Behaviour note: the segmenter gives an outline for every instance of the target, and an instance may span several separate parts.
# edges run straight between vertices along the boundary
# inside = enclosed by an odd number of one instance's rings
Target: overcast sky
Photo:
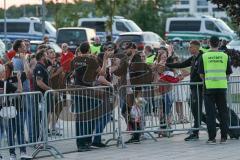
[[[27,4],[41,4],[42,2],[42,0],[6,0],[6,4],[7,8],[13,5],[20,6],[18,5]],[[0,8],[4,8],[4,0],[0,0]],[[58,1],[59,2],[66,2],[66,0],[54,0],[54,2]],[[67,0],[68,2],[72,2],[74,0]],[[50,0],[45,0],[46,2]]]

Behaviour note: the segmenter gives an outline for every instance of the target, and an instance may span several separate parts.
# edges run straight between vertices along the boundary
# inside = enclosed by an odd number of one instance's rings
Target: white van
[[[38,18],[33,17],[29,18],[23,17],[24,18],[14,19],[7,19],[6,23],[7,27],[7,39],[13,41],[17,39],[21,39],[38,40],[42,40],[42,23],[40,19]],[[46,21],[45,22],[45,32],[46,36],[49,36],[49,39],[53,41],[57,40],[56,39],[56,30],[50,22]],[[0,19],[0,39],[4,39],[4,19]]]
[[[166,31],[165,35],[167,40],[172,41],[177,40],[184,41],[197,40],[201,40],[206,38],[210,38],[212,35],[217,36],[221,39],[230,40],[235,39],[236,35],[232,29],[224,22],[220,19],[218,19],[208,16],[201,16],[199,17],[178,17],[168,18],[166,24]]]
[[[75,49],[83,42],[87,42],[91,43],[93,38],[96,37],[96,33],[94,29],[79,27],[66,27],[62,28],[59,28],[57,32],[57,38],[56,42],[59,46],[60,45],[63,43],[67,43],[69,45],[69,49],[73,52],[75,53]]]
[[[127,32],[142,32],[141,28],[137,25],[134,21],[126,19],[123,17],[118,16],[114,16],[113,21],[112,29],[113,35],[113,40],[117,38],[120,33]],[[107,17],[102,17],[104,18],[83,18],[79,19],[78,24],[78,26],[84,27],[91,28],[96,30],[96,34],[101,38],[101,41],[105,41],[106,33],[106,23],[108,19]]]

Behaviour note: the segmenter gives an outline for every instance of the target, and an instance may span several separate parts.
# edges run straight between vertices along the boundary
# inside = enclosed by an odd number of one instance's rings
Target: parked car
[[[227,46],[228,49],[232,49],[240,51],[240,39],[236,40],[233,40],[228,43]]]
[[[113,36],[113,40],[115,40],[118,36],[120,33],[129,32],[142,32],[141,28],[133,21],[120,16],[114,16],[113,19],[112,30]],[[106,30],[106,23],[108,19],[107,17],[103,17],[101,18],[83,18],[79,19],[78,24],[78,26],[90,28],[95,29],[96,31],[97,37],[98,35],[103,43],[105,40],[107,28]]]
[[[7,30],[7,39],[11,39],[9,40],[14,41],[17,39],[21,39],[38,40],[42,40],[42,23],[40,19],[38,18],[32,17],[30,18],[24,17],[17,19],[8,19],[6,20]],[[50,22],[46,21],[45,22],[45,35],[49,37],[50,41],[55,41],[56,39],[56,30]],[[0,19],[0,39],[3,39],[4,37],[4,19]]]
[[[210,16],[199,16],[195,17],[176,17],[168,18],[166,24],[166,31],[165,35],[167,40],[169,41],[173,41],[177,40],[181,41],[202,40],[206,38],[210,38],[212,36],[217,36],[221,39],[231,40],[235,38],[236,34],[225,22],[220,19],[214,18]]]
[[[32,40],[34,41],[30,41],[30,46],[31,44],[30,49],[31,53],[34,54],[36,53],[37,49],[37,47],[43,43],[43,41],[38,41]],[[59,54],[63,53],[62,52],[62,49],[54,42],[50,42],[47,44],[50,48],[54,49],[55,52]]]
[[[96,33],[95,30],[89,28],[75,27],[67,27],[63,28],[59,28],[57,32],[57,41],[56,41],[59,46],[63,43],[67,43],[69,47],[70,51],[71,50],[74,54],[76,49],[82,42],[86,42],[86,41],[90,43],[92,42],[92,38],[96,37]]]
[[[118,38],[115,42],[117,46],[121,45],[122,42],[126,41],[130,41],[136,43],[137,45],[138,50],[143,50],[144,48],[144,46],[148,45],[155,49],[160,48],[161,44],[163,41],[163,40],[158,34],[151,32],[127,32],[129,33],[124,33],[120,34]]]

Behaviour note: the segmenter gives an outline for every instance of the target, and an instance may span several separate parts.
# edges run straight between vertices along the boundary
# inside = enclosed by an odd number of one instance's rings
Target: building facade
[[[179,16],[188,16],[192,15],[196,16],[201,15],[209,15],[218,18],[227,18],[227,15],[225,11],[221,9],[218,9],[217,5],[213,4],[209,1],[205,0],[175,0],[175,2],[173,6],[172,5],[172,10],[176,12]]]

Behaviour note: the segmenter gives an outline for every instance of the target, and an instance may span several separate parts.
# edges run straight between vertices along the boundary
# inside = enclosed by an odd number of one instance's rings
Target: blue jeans
[[[11,119],[7,120],[7,124],[8,123],[6,128],[7,132],[8,145],[10,146],[14,146],[15,144],[15,133],[17,136],[17,140],[19,145],[24,144],[25,144],[24,129],[24,115],[27,113],[23,112],[18,112],[16,117]],[[26,152],[26,147],[20,147],[20,152]],[[15,154],[15,148],[12,148],[8,151],[10,151],[10,154]]]
[[[143,91],[147,93],[148,94],[144,97],[147,102],[147,104],[146,104],[144,109],[145,114],[149,115],[150,114],[155,110],[155,106],[154,91],[154,87],[150,86],[144,86],[146,87],[142,87]]]
[[[96,116],[98,118],[92,117],[94,118],[89,117],[88,116],[86,120],[81,120],[82,116],[78,115],[77,114],[76,121],[76,136],[88,136],[89,134],[89,137],[79,138],[77,140],[77,145],[78,147],[87,145],[91,143],[92,141],[92,134],[95,129],[96,133],[102,133],[106,125],[110,118],[110,114],[106,114],[100,117]],[[103,106],[101,100],[96,98],[90,97],[76,96],[74,96],[72,97],[75,103],[76,104],[72,106],[75,108],[72,108],[75,112],[80,114],[83,113],[93,110],[95,108],[99,108],[99,110],[101,110]],[[101,141],[101,137],[100,135],[94,137],[94,143],[100,143]]]
[[[38,111],[36,104],[34,104],[34,98],[33,96],[35,95],[27,95],[23,98],[25,98],[24,105],[26,109],[24,120],[26,122],[28,130],[29,142],[30,143],[37,142],[38,140],[37,134],[38,130],[37,132],[37,127],[35,126],[39,126],[36,124],[40,122],[37,121],[37,117],[38,115],[36,114],[40,114],[36,111]]]
[[[96,134],[101,133],[102,133],[105,127],[110,120],[110,114],[106,114],[108,115],[105,115],[96,120],[95,123],[96,124],[95,129]],[[94,136],[93,143],[101,143],[101,135],[97,135],[99,136]]]
[[[169,116],[167,115],[171,114],[172,108],[172,102],[173,104],[171,92],[169,92],[167,93],[162,96],[163,106],[163,111],[164,115]]]
[[[171,115],[172,107],[173,102],[171,92],[169,92],[167,93],[162,96],[163,112],[163,121],[160,122],[160,124],[166,124],[167,117]],[[159,128],[161,128],[165,129],[167,126],[164,125]]]
[[[1,144],[4,134],[4,123],[2,117],[0,117],[0,146],[1,148]]]
[[[125,115],[127,112],[127,107],[126,98],[122,97],[120,97],[120,106],[122,115]]]

